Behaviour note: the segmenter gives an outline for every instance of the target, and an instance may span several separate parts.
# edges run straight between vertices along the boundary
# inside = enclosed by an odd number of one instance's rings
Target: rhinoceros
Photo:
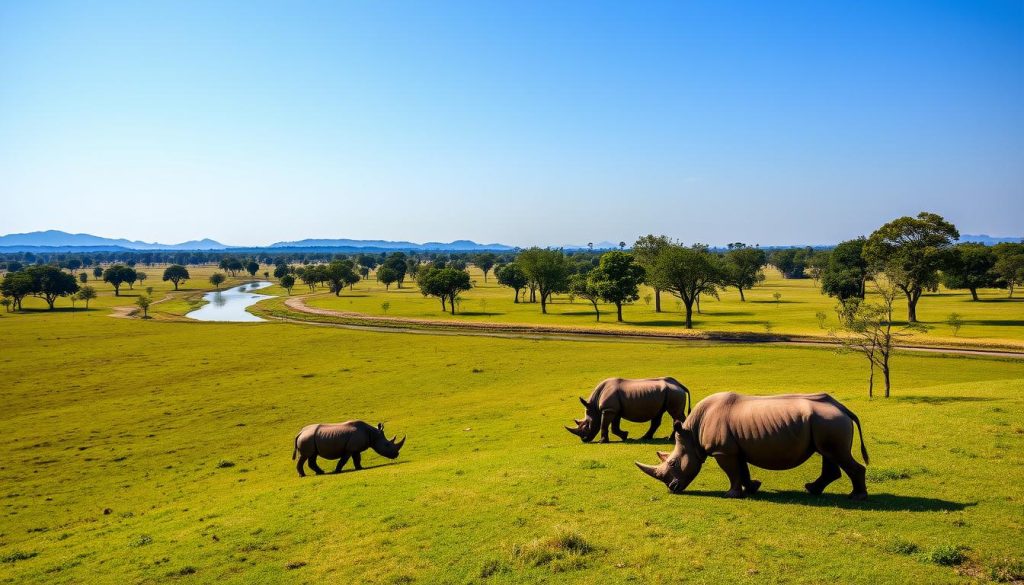
[[[577,428],[565,427],[570,433],[578,436],[585,442],[593,441],[600,430],[602,443],[609,443],[609,429],[622,440],[626,440],[629,432],[621,430],[619,422],[623,419],[634,422],[650,422],[650,427],[642,439],[651,439],[660,425],[663,415],[667,411],[674,421],[683,421],[686,417],[690,396],[689,390],[675,379],[670,377],[642,379],[609,378],[599,383],[588,399],[579,398],[586,410],[584,419],[574,420]]]
[[[845,471],[853,484],[850,499],[866,499],[865,468],[852,455],[854,423],[860,436],[861,454],[866,465],[869,461],[860,422],[856,415],[828,394],[796,394],[772,396],[748,396],[730,392],[712,394],[698,403],[686,421],[675,425],[675,448],[671,453],[657,452],[661,464],[654,466],[636,463],[640,470],[663,483],[674,493],[682,492],[697,475],[707,457],[712,455],[731,481],[725,497],[740,498],[757,492],[762,482],[751,479],[749,465],[771,470],[786,470],[799,466],[815,453],[822,455],[821,476],[804,487],[811,494],[818,495]]]
[[[407,438],[397,441],[397,435],[389,440],[384,433],[382,422],[375,427],[361,420],[355,420],[334,424],[315,424],[304,427],[294,439],[293,460],[299,455],[296,468],[300,476],[305,476],[303,467],[306,462],[317,475],[325,473],[317,464],[317,457],[333,460],[339,459],[334,473],[339,473],[351,456],[356,470],[361,469],[361,452],[371,448],[379,454],[390,459],[396,459]]]

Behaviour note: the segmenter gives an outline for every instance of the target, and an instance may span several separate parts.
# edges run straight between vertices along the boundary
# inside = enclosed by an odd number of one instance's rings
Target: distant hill
[[[106,238],[87,234],[73,234],[57,230],[41,231],[0,236],[0,247],[7,249],[72,248],[96,250],[104,249],[155,250],[223,250],[229,247],[211,239],[195,240],[174,244],[151,243],[121,239]]]
[[[992,245],[1000,243],[1015,243],[1024,242],[1024,236],[1020,237],[994,237],[984,234],[976,235],[966,234],[962,234],[959,241],[962,242],[974,242],[988,245]]]
[[[429,242],[421,244],[405,241],[334,239],[305,239],[300,241],[279,242],[272,244],[269,248],[327,248],[379,250],[447,251],[452,252],[477,251],[513,251],[514,247],[498,243],[482,244],[467,240],[457,240],[449,243]]]

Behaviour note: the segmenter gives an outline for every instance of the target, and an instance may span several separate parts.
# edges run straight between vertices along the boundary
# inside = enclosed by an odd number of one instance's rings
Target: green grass
[[[463,294],[464,300],[455,317],[442,312],[438,300],[421,294],[412,280],[399,290],[393,284],[388,291],[371,277],[344,291],[340,298],[324,291],[308,301],[311,307],[362,313],[367,315],[453,321],[530,324],[627,330],[682,330],[684,323],[681,305],[676,297],[662,293],[662,313],[656,313],[651,289],[644,287],[639,301],[624,307],[624,323],[616,323],[614,305],[601,304],[602,320],[597,323],[591,303],[578,299],[573,302],[565,295],[556,295],[545,316],[537,303],[514,303],[511,289],[499,286],[493,276],[485,283],[480,270],[470,269],[475,288]],[[696,330],[826,336],[828,328],[838,326],[834,299],[821,294],[817,283],[810,279],[786,280],[769,267],[766,282],[745,293],[747,300],[743,303],[735,289],[721,291],[720,299],[702,298],[702,313],[693,315]],[[968,292],[943,290],[935,293],[926,293],[918,304],[918,319],[930,329],[914,338],[919,341],[963,345],[1000,345],[1024,348],[1024,298],[1009,299],[1005,290],[984,290],[979,293],[981,301],[973,302]],[[953,311],[960,314],[964,324],[957,337],[945,321]],[[905,300],[897,301],[896,316],[905,317]],[[276,287],[266,290],[267,294],[286,295],[285,290]],[[302,284],[293,289],[293,294],[305,294],[310,291]],[[818,326],[817,312],[825,313],[824,329]],[[381,306],[386,300],[390,305],[386,313]],[[782,294],[777,303],[775,293]]]
[[[78,314],[35,312],[0,317],[0,430],[6,446],[0,465],[0,582],[347,582],[680,582],[968,582],[971,575],[1007,578],[1020,572],[1024,468],[1024,361],[900,354],[894,364],[894,399],[867,401],[863,360],[818,349],[774,346],[529,340],[366,332],[280,323],[228,324],[106,318],[104,310]],[[817,499],[804,494],[801,485],[818,475],[815,461],[788,472],[755,471],[763,493],[744,501],[722,499],[727,479],[711,461],[685,495],[674,496],[632,467],[633,459],[653,463],[661,443],[582,444],[561,428],[582,413],[576,397],[611,376],[677,376],[701,398],[715,391],[734,390],[760,394],[830,391],[861,417],[872,461],[869,502],[849,503],[845,477]],[[396,462],[368,453],[364,471],[299,479],[290,458],[294,436],[304,424],[352,419],[384,422],[389,433],[408,434],[408,444]]]

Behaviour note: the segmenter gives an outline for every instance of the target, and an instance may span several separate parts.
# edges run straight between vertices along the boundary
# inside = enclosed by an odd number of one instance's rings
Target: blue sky
[[[644,233],[664,233],[688,242],[829,243],[869,232],[887,219],[928,209],[943,214],[967,233],[1024,235],[1024,1],[962,2],[508,2],[2,2],[0,13],[0,234],[53,228],[166,243],[208,236],[234,245],[329,237],[448,241],[457,238],[522,245],[631,240]]]

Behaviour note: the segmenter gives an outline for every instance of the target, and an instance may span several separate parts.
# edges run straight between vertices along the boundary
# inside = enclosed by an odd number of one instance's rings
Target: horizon
[[[52,229],[161,243],[207,238],[237,246],[324,237],[445,242],[460,239],[517,246],[632,241],[638,235],[661,232],[688,242],[822,245],[866,234],[895,217],[927,210],[942,214],[967,234],[1019,234],[1024,198],[1024,4],[1007,3],[745,6],[653,4],[635,8],[611,4],[482,6],[473,3],[346,6],[309,2],[303,11],[264,3],[233,5],[105,3],[95,6],[43,2],[0,6],[0,194],[6,202],[0,234]]]

